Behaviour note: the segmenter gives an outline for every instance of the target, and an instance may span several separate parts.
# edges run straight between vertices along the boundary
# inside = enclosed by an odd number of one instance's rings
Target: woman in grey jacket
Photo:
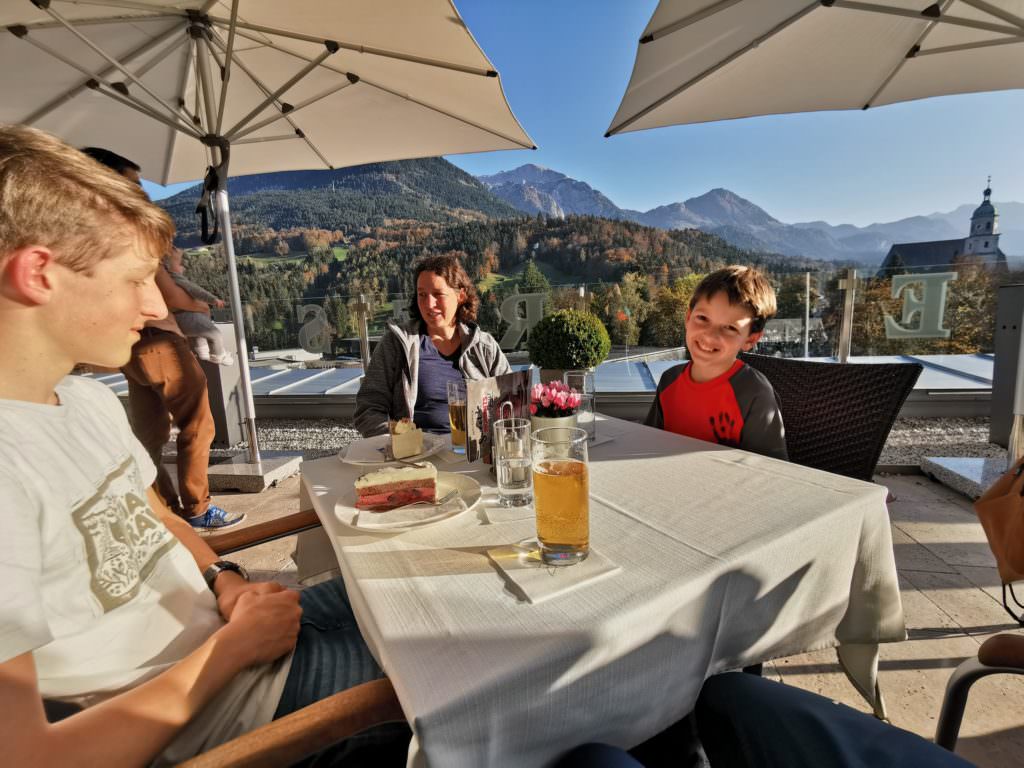
[[[430,432],[447,433],[450,429],[447,404],[447,384],[448,380],[480,379],[511,372],[510,365],[493,337],[474,323],[479,302],[474,285],[456,256],[450,254],[426,257],[414,265],[415,296],[410,307],[411,322],[405,329],[390,323],[373,355],[356,397],[355,426],[364,437],[387,433],[389,421],[411,416],[420,428]]]

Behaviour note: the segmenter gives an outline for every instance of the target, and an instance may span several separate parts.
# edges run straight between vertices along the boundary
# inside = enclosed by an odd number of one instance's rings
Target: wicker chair
[[[773,386],[778,397],[784,424],[789,461],[862,480],[870,481],[888,435],[901,408],[923,369],[920,364],[833,364],[742,353],[742,360],[765,375]]]

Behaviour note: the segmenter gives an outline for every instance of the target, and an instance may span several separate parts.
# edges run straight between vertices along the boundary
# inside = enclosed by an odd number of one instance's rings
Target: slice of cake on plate
[[[420,501],[434,502],[436,498],[437,471],[433,464],[425,464],[421,466],[388,467],[368,473],[359,478],[354,484],[357,496],[356,509],[378,512],[390,510],[400,506]]]
[[[389,429],[391,436],[391,445],[393,458],[402,459],[423,453],[424,440],[423,433],[410,418],[404,418],[398,421],[389,421]]]

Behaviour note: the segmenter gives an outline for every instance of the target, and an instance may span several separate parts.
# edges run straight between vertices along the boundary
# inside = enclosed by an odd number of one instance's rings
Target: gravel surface
[[[897,420],[882,453],[880,464],[918,464],[924,456],[1005,457],[1005,449],[988,442],[989,418],[916,418]],[[302,450],[305,458],[312,459],[337,453],[359,435],[349,421],[338,419],[304,420],[295,419],[259,419],[257,423],[261,447],[268,450]]]
[[[890,434],[880,459],[880,464],[919,464],[923,457],[1006,457],[1005,449],[988,441],[989,421],[987,417],[969,418],[910,418],[897,420]]]

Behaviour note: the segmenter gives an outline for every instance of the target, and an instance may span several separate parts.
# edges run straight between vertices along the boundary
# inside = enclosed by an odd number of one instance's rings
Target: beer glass
[[[541,559],[546,564],[559,566],[576,564],[586,558],[589,552],[589,473],[586,431],[576,428],[548,428],[535,431],[531,438],[535,512]]]
[[[452,450],[457,454],[466,454],[467,403],[467,393],[465,381],[451,381],[447,381],[447,394],[450,425]]]
[[[526,506],[532,502],[532,479],[530,441],[530,420],[523,418],[506,418],[495,421],[493,427],[493,453],[497,478],[500,504],[506,507]]]

